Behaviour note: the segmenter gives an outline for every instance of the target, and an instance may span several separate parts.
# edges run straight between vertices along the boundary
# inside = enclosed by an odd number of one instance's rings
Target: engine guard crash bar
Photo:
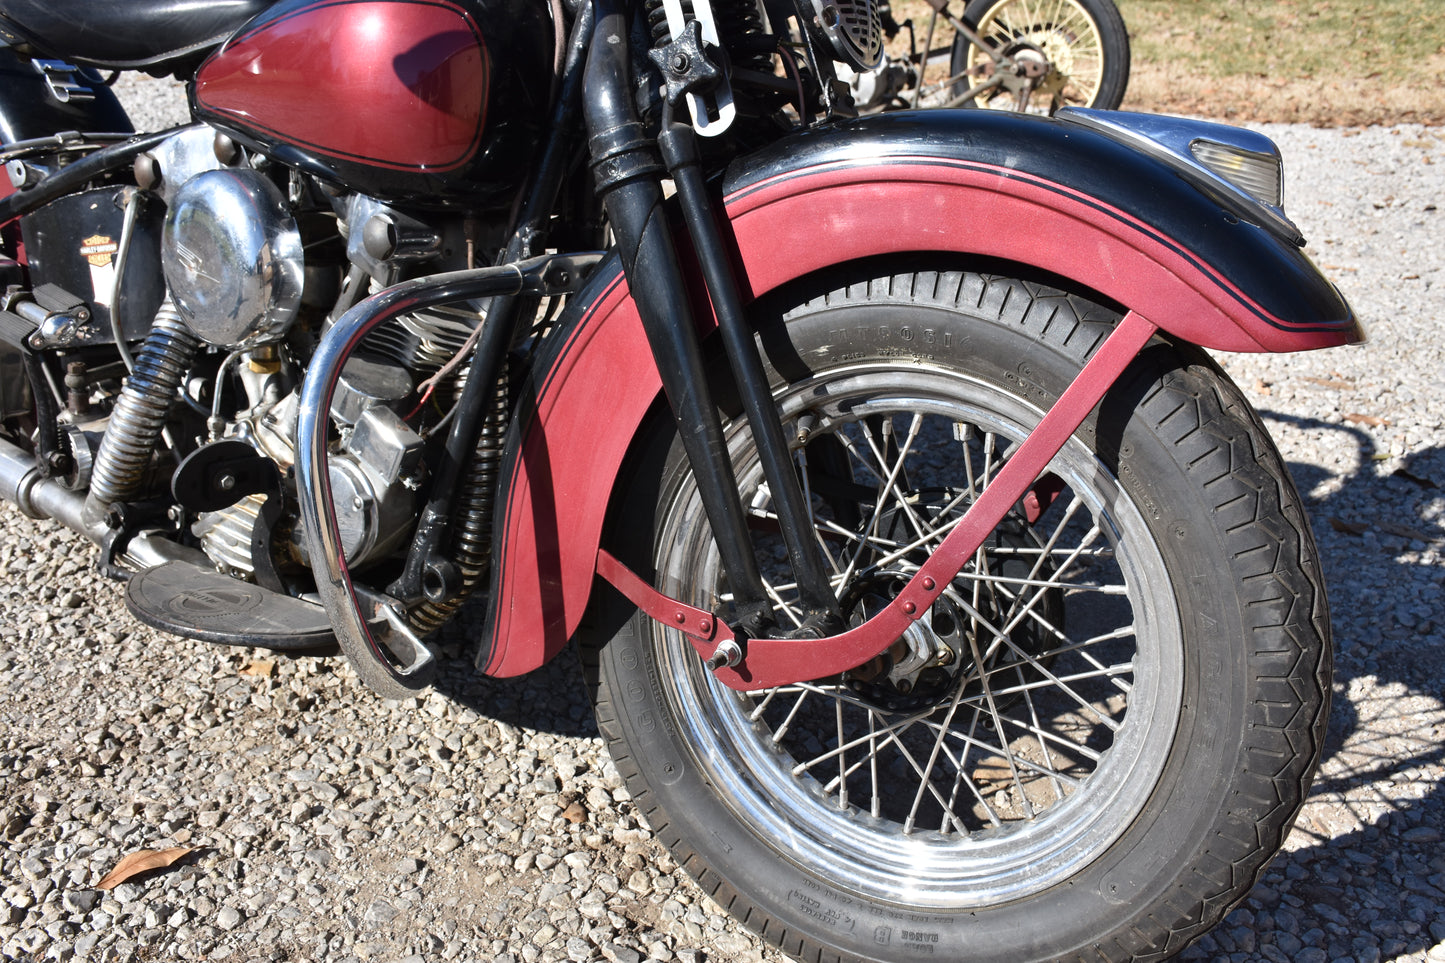
[[[595,571],[652,619],[681,631],[723,684],[743,692],[834,676],[865,663],[882,653],[901,637],[912,622],[922,618],[1013,505],[1019,501],[1157,330],[1156,324],[1130,311],[942,542],[889,605],[863,623],[841,634],[817,639],[747,638],[740,662],[727,666],[735,657],[717,658],[720,648],[740,645],[732,629],[714,614],[663,595],[605,550],[599,552]]]
[[[381,324],[407,313],[450,302],[514,295],[550,296],[575,292],[591,268],[604,257],[599,253],[539,257],[498,266],[450,273],[404,282],[365,300],[342,315],[323,336],[304,379],[297,424],[298,499],[308,555],[320,597],[344,652],[369,652],[382,665],[402,664],[391,671],[400,676],[412,675],[430,662],[432,657],[401,618],[406,611],[397,600],[355,586],[344,557],[328,473],[328,440],[332,397],[346,361],[368,333]]]

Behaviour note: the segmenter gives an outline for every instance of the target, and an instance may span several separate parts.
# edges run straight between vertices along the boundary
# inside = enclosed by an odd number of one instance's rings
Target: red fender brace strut
[[[716,678],[733,689],[748,691],[837,675],[871,660],[899,639],[912,621],[922,618],[1008,511],[1025,493],[1156,331],[1156,325],[1130,311],[935,551],[890,604],[861,625],[841,634],[819,639],[747,639],[745,656],[738,665],[716,669]],[[600,550],[595,571],[651,618],[685,633],[702,659],[708,659],[721,643],[735,638],[730,628],[712,614],[661,594],[605,550]]]

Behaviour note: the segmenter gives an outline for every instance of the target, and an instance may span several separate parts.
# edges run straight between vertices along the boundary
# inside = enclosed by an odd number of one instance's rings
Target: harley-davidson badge
[[[81,255],[85,257],[90,264],[99,267],[110,265],[114,256],[118,250],[118,245],[113,238],[103,235],[94,235],[82,240]]]

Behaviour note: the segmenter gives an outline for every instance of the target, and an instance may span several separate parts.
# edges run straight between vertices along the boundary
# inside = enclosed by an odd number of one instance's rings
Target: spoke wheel
[[[599,726],[650,825],[716,900],[790,953],[846,959],[895,959],[926,944],[981,960],[1126,959],[1178,951],[1243,897],[1284,834],[1308,786],[1325,718],[1327,626],[1319,575],[1297,498],[1256,417],[1208,360],[1161,343],[1151,346],[932,606],[886,653],[840,675],[744,693],[720,685],[681,635],[640,615],[608,614],[607,594],[595,618],[613,637],[591,656]],[[763,306],[760,339],[837,599],[853,625],[887,604],[974,501],[1112,327],[1110,312],[1048,288],[980,275],[922,272],[851,278]],[[731,593],[670,419],[660,421],[608,536],[611,547],[668,593],[726,617]],[[765,581],[781,628],[803,620],[748,427],[738,417],[724,424]],[[1251,520],[1237,518],[1243,500],[1256,504]],[[1219,437],[1240,449],[1221,456]]]
[[[1112,0],[974,0],[966,7],[965,18],[990,50],[1012,59],[1018,69],[1032,78],[1021,109],[1018,94],[1006,84],[997,85],[974,98],[975,106],[1050,115],[1063,105],[1116,110],[1122,102],[1128,78],[1130,57],[1127,30]],[[955,97],[994,76],[996,68],[988,52],[957,35],[951,58],[952,73],[963,77],[954,85]]]
[[[739,695],[712,679],[688,646],[669,642],[658,651],[676,717],[722,797],[777,850],[876,899],[941,907],[984,906],[1048,888],[1106,848],[1137,815],[1159,777],[1181,698],[1180,620],[1166,583],[1146,576],[1163,565],[1142,518],[1083,443],[1074,442],[1050,466],[1066,489],[1026,539],[993,539],[879,666],[864,666],[845,676]],[[818,529],[839,597],[865,593],[849,614],[859,623],[872,611],[871,598],[906,583],[1041,416],[1038,409],[985,382],[952,372],[912,371],[882,362],[838,367],[792,384],[777,400],[788,425],[810,419],[812,444],[843,448],[847,472],[812,473],[819,488],[858,490],[839,506],[862,520],[851,527],[836,522],[836,508],[817,498]],[[725,582],[695,488],[684,486],[664,513],[659,566],[669,590],[705,608],[728,602]],[[732,447],[752,515],[767,527],[775,518],[748,431],[735,425]],[[802,623],[786,567],[772,573],[766,585],[785,628]],[[1044,611],[1056,597],[1089,613],[1088,628],[1071,632]],[[766,535],[757,541],[764,564],[782,554],[781,538]],[[937,492],[932,506],[920,503],[919,492]],[[806,465],[807,445],[795,454]]]

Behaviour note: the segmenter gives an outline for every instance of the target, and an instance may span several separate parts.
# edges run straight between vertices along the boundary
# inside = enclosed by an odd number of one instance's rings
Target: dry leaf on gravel
[[[239,675],[246,676],[270,677],[274,674],[275,662],[266,660],[255,660],[242,667],[239,671]]]
[[[1431,536],[1409,526],[1390,522],[1381,522],[1378,527],[1382,531],[1399,537],[1421,542],[1428,543],[1432,541]]]
[[[193,851],[195,847],[174,847],[162,850],[140,850],[126,855],[95,887],[107,891],[145,872],[168,867]]]
[[[1346,413],[1343,418],[1350,423],[1372,427],[1385,427],[1391,424],[1390,420],[1385,418],[1359,413]]]
[[[1342,519],[1336,517],[1332,517],[1328,520],[1332,529],[1342,534],[1361,535],[1371,527],[1367,524],[1348,522]]]

